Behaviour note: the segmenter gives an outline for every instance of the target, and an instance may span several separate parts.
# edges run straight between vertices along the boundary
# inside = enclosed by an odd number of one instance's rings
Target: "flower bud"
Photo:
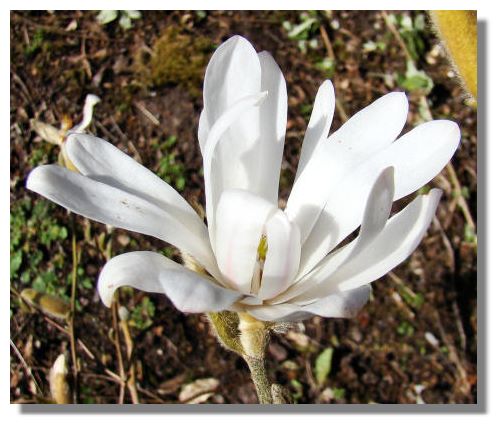
[[[67,369],[66,359],[64,354],[60,354],[54,363],[50,371],[49,376],[49,382],[51,395],[56,404],[71,404],[71,393],[69,385],[67,381],[68,367]]]

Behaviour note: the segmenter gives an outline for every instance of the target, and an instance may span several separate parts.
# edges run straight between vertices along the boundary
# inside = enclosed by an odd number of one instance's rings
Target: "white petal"
[[[306,242],[334,189],[338,189],[345,178],[356,167],[378,151],[391,144],[401,130],[406,120],[407,108],[407,100],[403,93],[391,93],[379,99],[355,115],[328,139],[319,143],[314,154],[297,179],[289,197],[286,212],[291,220],[299,225],[302,236],[302,243]],[[303,256],[300,273],[305,273],[305,260],[313,249],[308,249],[307,254]],[[375,175],[368,185],[370,187],[376,177]],[[378,174],[385,166],[378,170]],[[324,236],[324,230],[320,233]],[[310,269],[314,266],[309,264]]]
[[[381,97],[365,108],[355,114],[332,135],[327,143],[330,145],[342,145],[351,149],[345,153],[353,156],[355,152],[361,157],[374,153],[390,145],[397,137],[401,132],[406,122],[408,110],[408,101],[404,92],[392,92]],[[343,162],[342,159],[337,162]]]
[[[66,144],[68,156],[81,173],[95,180],[133,194],[158,206],[175,217],[196,235],[203,237],[207,235],[207,229],[203,222],[194,210],[177,191],[155,174],[140,164],[113,145],[99,138],[85,134],[71,134],[68,139]]]
[[[355,317],[361,308],[365,305],[369,298],[371,290],[371,286],[367,284],[359,287],[344,291],[337,291],[330,295],[315,301],[309,304],[300,306],[305,311],[324,317],[347,318]]]
[[[249,293],[255,265],[257,258],[257,249],[267,221],[278,209],[271,203],[255,195],[243,190],[229,190],[222,193],[216,214],[215,253],[219,268],[227,282],[243,293]]]
[[[218,272],[213,256],[208,245],[207,231],[204,235],[199,235],[185,226],[178,217],[178,213],[173,214],[150,201],[125,190],[98,181],[56,165],[46,165],[38,167],[31,172],[27,181],[27,188],[36,192],[71,211],[96,221],[159,238],[190,254],[211,272]]]
[[[204,154],[204,151],[206,142],[209,132],[210,127],[209,124],[205,110],[203,109],[200,115],[199,122],[198,133],[198,137],[201,153]]]
[[[426,195],[417,197],[413,202],[409,204],[409,209],[405,208],[399,215],[392,217],[380,235],[362,252],[342,266],[337,273],[337,279],[340,289],[347,290],[363,283],[368,283],[378,279],[406,259],[417,247],[427,231],[439,203],[442,192],[438,189],[433,189]]]
[[[109,307],[112,302],[113,295],[116,289],[122,286],[129,286],[146,292],[165,293],[179,310],[185,312],[197,312],[220,311],[227,309],[242,296],[238,293],[221,287],[210,280],[180,265],[157,253],[146,251],[139,251],[123,254],[112,258],[104,267],[100,274],[98,282],[98,290],[103,303]]]
[[[335,110],[335,93],[333,85],[330,80],[326,80],[319,88],[315,100],[313,109],[302,145],[301,152],[296,175],[296,179],[300,176],[303,170],[310,160],[315,150],[321,142],[324,142],[328,135],[332,123]]]
[[[366,249],[381,232],[384,228],[389,217],[393,201],[394,193],[393,167],[389,167],[381,172],[374,184],[370,193],[366,206],[359,236],[349,244],[338,251],[331,254],[322,260],[320,264],[291,287],[282,295],[273,300],[274,303],[289,302],[294,298],[310,290],[316,290],[321,291],[318,285],[322,284],[332,277],[344,262],[357,257],[360,253]],[[309,296],[316,297],[309,294]]]
[[[211,242],[214,246],[214,214],[215,210],[218,205],[221,193],[227,188],[240,187],[236,184],[232,186],[230,176],[235,177],[245,175],[247,180],[246,166],[241,161],[234,159],[238,151],[220,150],[222,137],[229,127],[233,125],[243,113],[257,107],[268,97],[266,91],[248,96],[238,101],[222,114],[211,129],[206,140],[203,156],[206,199],[206,212]]]
[[[308,272],[346,237],[361,224],[365,203],[371,188],[371,184],[382,170],[388,166],[395,166],[395,200],[412,193],[435,177],[448,162],[457,148],[460,140],[460,130],[454,122],[443,120],[438,120],[422,124],[400,138],[392,144],[355,167],[335,186],[310,235],[302,246],[302,258],[298,278]]]
[[[338,291],[327,297],[317,300],[312,303],[305,305],[300,305],[293,303],[286,303],[274,305],[268,305],[246,308],[246,312],[250,313],[254,317],[261,320],[273,322],[295,322],[311,318],[316,314],[322,317],[349,318],[355,317],[361,308],[365,305],[369,298],[371,289],[371,285],[363,285],[361,287],[342,292]]]
[[[204,105],[209,125],[212,126],[225,111],[241,98],[260,92],[261,84],[261,70],[258,56],[252,45],[244,37],[234,36],[219,46],[211,58],[207,67],[204,82],[203,91]],[[247,124],[242,120],[243,132],[249,127],[253,128],[256,124]]]
[[[427,195],[423,195],[418,197],[400,212],[390,219],[383,230],[376,238],[353,257],[348,259],[334,274],[296,299],[305,300],[319,298],[323,296],[327,296],[336,291],[346,291],[376,280],[391,270],[406,259],[417,247],[428,228],[439,202],[441,194],[440,190],[434,189]]]
[[[213,128],[229,110],[244,98],[252,97],[261,91],[261,68],[258,55],[250,43],[242,37],[234,36],[221,45],[213,55],[207,67],[204,84],[204,110],[209,130]],[[218,146],[215,150],[215,156],[220,184],[220,192],[226,189],[238,188],[251,190],[251,171],[255,168],[253,150],[260,140],[260,117],[258,109],[244,109],[225,127],[225,131],[218,139]],[[218,194],[213,203],[213,210],[217,205]],[[204,146],[204,153],[207,153],[207,140]],[[206,182],[206,200],[208,191]]]
[[[290,285],[296,274],[299,265],[301,249],[300,238],[300,234],[297,226],[289,221],[283,211],[279,210],[269,219],[265,227],[268,248],[262,274],[261,288],[257,296],[264,300],[272,298],[282,292]]]
[[[257,319],[264,321],[275,322],[294,322],[307,319],[313,315],[307,312],[303,312],[300,306],[289,304],[279,304],[277,305],[268,305],[252,307],[248,307],[245,311]]]
[[[260,106],[260,137],[259,144],[252,149],[255,156],[255,166],[251,172],[252,176],[249,190],[277,205],[279,184],[287,119],[287,98],[286,83],[283,75],[277,64],[268,52],[262,52],[258,54],[261,67],[261,91],[269,93],[266,99]]]
[[[318,218],[329,196],[330,188],[342,172],[334,163],[331,157],[324,144],[320,144],[308,164],[304,169],[300,177],[298,177],[292,188],[285,211],[289,219],[299,227],[301,235],[302,245],[308,237]]]

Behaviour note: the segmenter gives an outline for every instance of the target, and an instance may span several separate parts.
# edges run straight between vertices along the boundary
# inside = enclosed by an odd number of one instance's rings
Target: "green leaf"
[[[125,10],[124,13],[131,19],[140,19],[141,17],[142,16],[140,11],[136,10]]]
[[[335,400],[341,400],[345,398],[345,389],[343,388],[336,388],[336,387],[332,389],[333,393],[333,396]]]
[[[320,353],[316,359],[315,366],[315,376],[317,381],[319,385],[323,385],[325,382],[329,373],[331,370],[331,366],[334,348],[330,347],[324,350]]]
[[[21,249],[11,256],[10,265],[10,273],[11,279],[15,273],[16,274],[20,267],[22,263],[23,257]]]
[[[96,18],[98,22],[102,25],[105,25],[113,21],[117,18],[118,14],[118,10],[101,10],[97,16]]]
[[[144,330],[150,327],[153,323],[153,318],[155,314],[155,307],[154,303],[150,299],[150,298],[145,296],[140,303],[135,306],[130,313],[130,317],[129,324],[134,327],[140,330]]]
[[[405,75],[398,75],[397,80],[398,84],[404,89],[408,91],[419,91],[425,95],[430,92],[434,85],[432,80],[425,72],[421,70],[417,70],[413,62],[409,60],[407,64],[407,69]]]
[[[128,15],[122,14],[119,20],[119,25],[125,30],[129,30],[131,27],[132,29],[132,23],[130,18]]]

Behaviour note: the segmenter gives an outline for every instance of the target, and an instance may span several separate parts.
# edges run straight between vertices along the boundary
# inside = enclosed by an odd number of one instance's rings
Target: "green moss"
[[[191,95],[195,97],[199,96],[205,68],[207,64],[209,55],[213,49],[213,45],[210,39],[199,36],[184,34],[178,29],[174,27],[168,27],[164,32],[155,42],[150,53],[141,52],[136,55],[135,64],[140,80],[148,86],[158,87],[170,84],[180,85],[188,90]]]

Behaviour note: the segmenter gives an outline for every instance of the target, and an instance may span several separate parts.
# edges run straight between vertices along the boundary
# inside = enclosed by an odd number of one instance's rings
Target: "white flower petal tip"
[[[145,292],[156,293],[164,293],[180,311],[193,313],[213,311],[222,311],[228,309],[243,296],[239,293],[219,286],[211,280],[191,271],[161,255],[154,252],[140,251],[123,254],[113,258],[103,267],[98,280],[98,290],[101,300],[107,307],[111,306],[115,291],[121,286],[129,286]]]

